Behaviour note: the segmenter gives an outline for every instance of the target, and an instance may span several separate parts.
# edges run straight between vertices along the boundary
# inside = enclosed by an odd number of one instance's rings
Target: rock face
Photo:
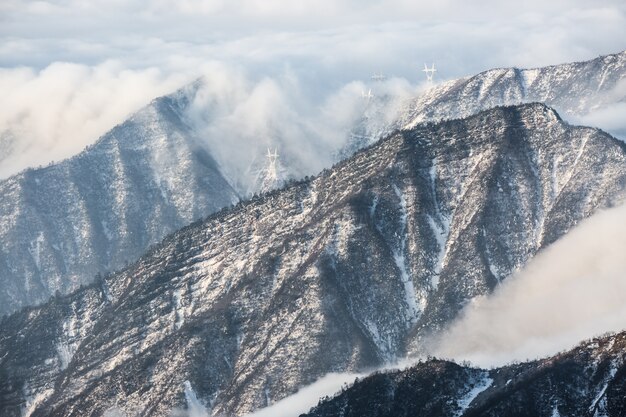
[[[165,235],[238,200],[238,196],[222,175],[211,155],[197,145],[194,133],[184,121],[185,94],[181,93],[158,99],[104,136],[94,145],[77,156],[61,163],[40,169],[29,169],[0,183],[0,315],[7,314],[23,306],[41,303],[57,292],[66,293],[92,281],[96,274],[121,268],[128,261],[135,261],[152,244],[159,242]]]
[[[541,360],[489,370],[475,369],[449,362],[434,360],[418,364],[406,370],[372,375],[356,383],[350,388],[333,398],[322,402],[303,417],[387,417],[431,416],[532,417],[574,416],[597,416],[618,417],[626,415],[626,332],[585,342],[571,351]]]
[[[419,126],[396,133],[309,181],[296,183],[217,214],[174,233],[130,267],[66,297],[57,297],[41,307],[22,310],[0,323],[0,415],[60,416],[99,415],[113,407],[127,415],[166,416],[175,408],[209,408],[214,415],[241,415],[284,397],[326,373],[373,367],[420,349],[420,339],[444,324],[471,298],[488,292],[542,248],[557,239],[583,218],[622,199],[626,182],[626,145],[597,129],[568,126],[551,108],[537,104],[492,109],[469,118]]]

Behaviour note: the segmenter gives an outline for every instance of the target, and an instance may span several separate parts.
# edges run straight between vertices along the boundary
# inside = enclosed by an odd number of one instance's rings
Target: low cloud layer
[[[352,384],[356,378],[362,378],[367,374],[345,373],[331,373],[321,378],[314,383],[301,389],[295,394],[285,398],[267,407],[245,416],[246,417],[294,417],[307,412],[318,403],[321,397],[327,396],[331,396],[340,391],[342,386]]]
[[[582,340],[610,331],[621,331],[626,329],[626,305],[623,300],[626,290],[626,205],[601,212],[586,220],[560,240],[541,252],[518,274],[510,278],[489,297],[478,299],[465,309],[460,319],[451,326],[449,332],[436,343],[433,351],[434,355],[463,360],[469,360],[481,366],[492,366],[550,355],[574,346]]]
[[[365,121],[364,116],[373,111],[377,111],[376,120],[394,121],[406,99],[416,94],[420,87],[412,85],[405,80],[394,78],[375,83],[355,81],[339,87],[334,91],[316,96],[310,93],[305,83],[293,71],[287,70],[274,78],[266,77],[256,80],[240,71],[234,71],[222,65],[215,65],[206,71],[203,83],[187,113],[199,134],[202,142],[221,165],[224,172],[243,193],[250,189],[259,168],[265,163],[265,155],[268,148],[278,150],[281,163],[291,175],[297,178],[317,173],[337,161],[337,153],[345,146],[351,131],[357,126],[366,124],[371,129],[374,119]],[[363,97],[363,91],[371,92],[373,97]]]
[[[30,68],[0,69],[0,89],[2,96],[0,103],[0,177],[5,177],[29,166],[44,165],[52,161],[66,158],[78,152],[155,97],[169,92],[190,79],[188,74],[166,75],[155,67],[141,70],[129,70],[114,62],[106,62],[93,67],[77,64],[55,63],[38,72]]]
[[[511,66],[532,67],[585,59],[623,49],[626,36],[626,4],[620,0],[603,0],[591,3],[583,0],[538,1],[512,5],[490,0],[469,3],[459,0],[409,2],[404,0],[358,2],[351,0],[305,2],[239,0],[228,2],[220,0],[151,1],[5,0],[0,5],[0,178],[22,169],[71,156],[151,99],[172,91],[219,64],[237,79],[241,75],[251,96],[242,100],[253,110],[263,103],[274,104],[293,125],[281,133],[310,136],[312,130],[322,131],[337,123],[336,108],[328,110],[333,101],[360,89],[373,73],[380,71],[414,88],[424,81],[423,62],[436,62],[438,80],[451,79],[495,67]],[[612,119],[622,108],[600,110],[588,123]],[[332,119],[327,124],[319,120],[325,111]],[[315,148],[302,150],[315,157]],[[337,119],[350,110],[340,108]],[[274,123],[271,113],[267,124]]]

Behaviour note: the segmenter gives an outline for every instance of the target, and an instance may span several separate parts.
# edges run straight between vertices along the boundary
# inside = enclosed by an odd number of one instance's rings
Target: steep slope
[[[626,332],[600,338],[584,343],[570,351],[546,359],[489,370],[482,370],[438,360],[430,360],[405,370],[378,374],[365,378],[335,397],[322,402],[307,414],[300,417],[370,417],[449,416],[514,417],[595,416],[618,417],[626,415]]]
[[[197,145],[194,133],[184,121],[185,95],[181,93],[158,99],[104,136],[94,145],[72,159],[41,169],[27,170],[0,183],[0,315],[9,313],[23,306],[43,302],[56,292],[67,293],[92,280],[97,273],[118,269],[128,261],[135,261],[150,245],[159,241],[167,234],[238,200],[237,195],[222,175],[211,155]]]
[[[328,372],[361,369],[387,362],[420,348],[420,338],[447,322],[471,298],[488,292],[542,248],[597,209],[622,199],[626,177],[626,149],[624,144],[596,129],[568,126],[551,109],[539,104],[493,109],[467,119],[419,126],[393,135],[312,180],[298,183],[218,214],[175,233],[132,266],[70,296],[57,298],[42,307],[25,310],[4,320],[0,326],[0,415],[17,416],[24,406],[35,416],[97,415],[114,406],[127,415],[167,416],[173,407],[198,406],[200,400],[216,415],[240,415],[286,396]]]

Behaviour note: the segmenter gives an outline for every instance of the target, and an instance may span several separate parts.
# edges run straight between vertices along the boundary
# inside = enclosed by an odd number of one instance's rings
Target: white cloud
[[[352,82],[317,97],[309,93],[297,75],[288,69],[273,78],[266,77],[258,80],[223,65],[214,65],[206,69],[203,86],[199,91],[188,113],[202,139],[201,144],[205,145],[220,164],[226,175],[244,192],[252,185],[255,175],[254,169],[255,161],[262,164],[266,148],[278,148],[282,162],[290,173],[298,177],[315,174],[336,162],[336,152],[345,144],[351,130],[366,110],[367,104],[360,95],[367,87],[361,82]],[[376,93],[391,95],[396,99],[384,107],[384,115],[389,122],[397,117],[398,107],[392,104],[415,93],[416,87],[403,80],[393,78],[377,85]]]
[[[331,373],[321,378],[311,385],[301,388],[297,393],[283,399],[270,406],[247,415],[244,417],[295,417],[307,412],[313,407],[318,404],[320,398],[324,396],[331,396],[338,392],[345,385],[352,384],[356,378],[363,378],[367,374],[345,373]]]
[[[8,146],[13,149],[8,160],[0,156],[0,176],[5,176],[28,166],[43,164],[70,156],[76,153],[156,96],[164,94],[189,81],[188,74],[165,74],[157,68],[148,68],[140,70],[128,70],[115,62],[109,61],[93,67],[78,64],[55,63],[38,72],[30,68],[0,69],[0,89],[2,96],[0,103],[0,140],[4,137],[10,142],[13,136],[17,139]]]
[[[436,342],[433,351],[435,355],[471,361],[482,366],[494,366],[517,360],[532,359],[553,354],[572,347],[582,340],[610,331],[621,331],[626,329],[626,306],[624,299],[626,288],[626,205],[601,212],[586,220],[554,244],[541,252],[516,276],[511,277],[489,297],[478,299],[466,308],[459,319],[451,325],[449,332]]]
[[[27,166],[42,164],[74,154],[151,99],[168,92],[203,73],[217,62],[228,71],[244,73],[251,97],[245,99],[249,110],[264,103],[283,107],[283,121],[290,120],[293,125],[281,124],[281,134],[321,135],[325,127],[320,115],[335,117],[336,108],[328,111],[327,106],[374,72],[382,71],[415,86],[424,76],[419,70],[424,62],[437,62],[439,79],[455,78],[493,67],[514,66],[530,67],[590,58],[622,49],[626,38],[626,4],[620,0],[604,0],[591,3],[583,0],[531,1],[523,4],[488,0],[477,2],[454,0],[435,2],[400,0],[385,1],[327,0],[311,1],[255,0],[152,0],[96,0],[87,2],[76,0],[6,0],[0,3],[0,83],[3,87],[0,102],[0,132],[10,129],[17,133],[15,145],[22,155],[9,161],[0,159],[0,178]],[[598,121],[609,116],[600,112]],[[617,115],[620,109],[605,110]],[[259,128],[259,118],[251,119]],[[242,103],[239,112],[247,111]],[[264,112],[271,119],[277,116]]]

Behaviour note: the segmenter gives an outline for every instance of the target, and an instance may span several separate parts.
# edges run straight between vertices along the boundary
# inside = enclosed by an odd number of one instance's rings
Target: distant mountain
[[[335,397],[322,402],[303,417],[411,417],[415,416],[510,417],[598,416],[619,417],[626,415],[626,332],[591,340],[569,351],[550,358],[488,370],[477,369],[439,360],[429,360],[402,371],[381,373],[365,378]]]
[[[93,281],[95,275],[122,268],[125,263],[134,261],[152,244],[159,242],[165,235],[238,200],[238,195],[223,176],[212,156],[198,144],[198,139],[184,118],[187,95],[183,92],[158,99],[104,136],[95,144],[77,156],[46,168],[27,170],[0,183],[0,315],[9,313],[23,306],[43,302],[57,292],[66,293]]]
[[[473,297],[489,292],[536,253],[597,210],[623,200],[626,181],[626,145],[597,129],[569,126],[544,104],[492,109],[466,119],[423,125],[396,133],[309,181],[300,182],[218,213],[169,236],[135,264],[67,297],[57,297],[41,307],[26,309],[3,320],[0,326],[0,416],[60,416],[99,415],[115,406],[128,415],[167,416],[174,407],[207,407],[215,415],[241,415],[287,396],[329,372],[361,369],[382,364],[420,350],[420,339],[446,324]]]
[[[566,119],[577,119],[604,106],[626,101],[626,51],[600,57],[587,61],[562,64],[533,69],[506,68],[489,70],[476,75],[445,82],[434,86],[404,103],[385,95],[375,96],[369,100],[362,119],[354,129],[346,147],[339,154],[348,155],[370,144],[394,130],[410,128],[419,123],[467,117],[480,111],[498,106],[537,102],[546,104],[554,108]],[[390,120],[390,114],[396,113],[398,117]],[[396,109],[392,112],[388,111],[390,106]]]
[[[465,117],[490,107],[531,102],[542,102],[556,109],[566,118],[571,115],[583,115],[601,106],[621,101],[626,101],[626,51],[617,54],[602,56],[589,61],[562,64],[533,69],[524,69],[510,68],[489,70],[474,76],[448,82],[433,88],[414,100],[409,111],[404,117],[403,124],[409,127],[424,121],[455,117]],[[622,86],[622,90],[614,91],[618,85]]]

